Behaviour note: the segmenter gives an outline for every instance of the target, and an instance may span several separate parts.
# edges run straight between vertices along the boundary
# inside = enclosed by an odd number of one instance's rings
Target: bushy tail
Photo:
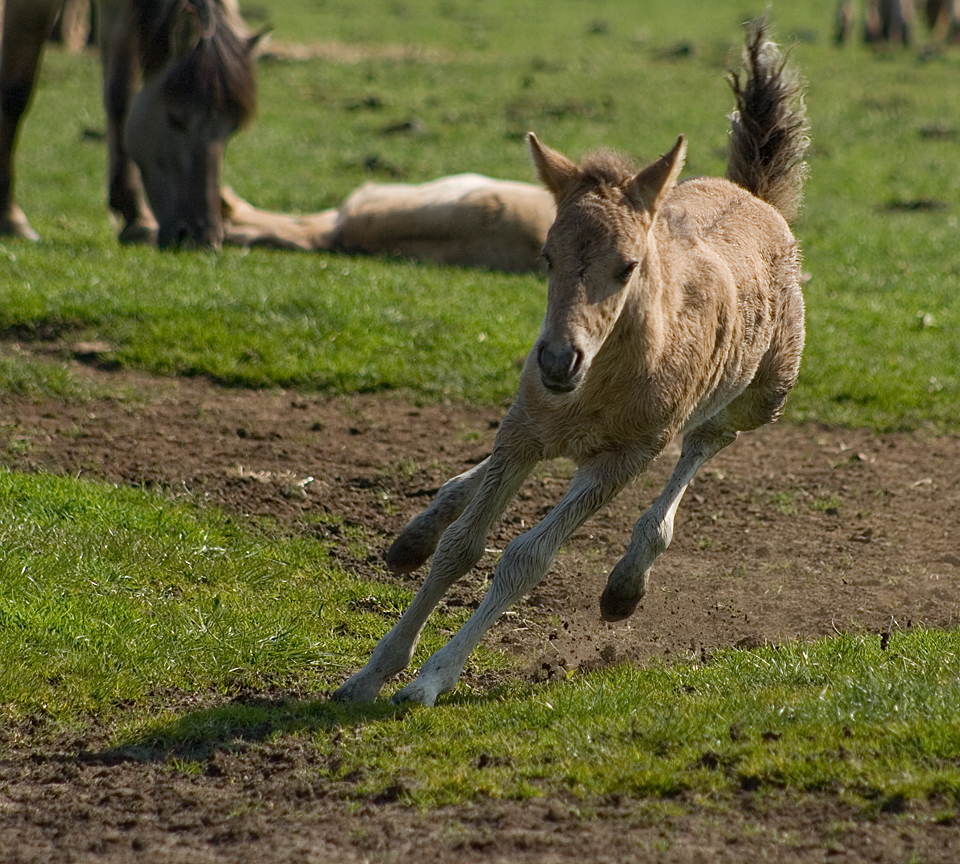
[[[796,215],[802,200],[802,187],[808,168],[804,158],[809,146],[809,128],[803,98],[803,85],[798,75],[788,68],[781,52],[766,36],[766,20],[762,18],[749,25],[743,56],[743,80],[738,72],[731,72],[729,80],[736,99],[736,107],[731,117],[731,133],[727,178],[775,207],[789,223]]]

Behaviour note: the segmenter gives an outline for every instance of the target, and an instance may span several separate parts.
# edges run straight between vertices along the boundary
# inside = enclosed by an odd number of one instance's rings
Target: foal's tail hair
[[[802,189],[808,170],[805,158],[809,145],[809,127],[803,99],[803,83],[797,74],[788,68],[783,53],[766,37],[767,23],[764,17],[749,26],[743,54],[744,79],[738,72],[730,71],[729,81],[736,99],[736,108],[730,117],[731,131],[727,178],[773,206],[790,222],[797,215],[802,199]]]

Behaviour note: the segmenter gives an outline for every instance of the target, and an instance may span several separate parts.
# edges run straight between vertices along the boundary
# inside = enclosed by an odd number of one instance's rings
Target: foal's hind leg
[[[446,482],[441,488],[430,505],[406,525],[400,535],[393,543],[385,556],[386,563],[394,573],[403,574],[417,570],[432,555],[446,528],[459,517],[472,498],[486,473],[490,456],[479,464]]]
[[[675,514],[686,489],[700,467],[722,449],[736,440],[737,432],[724,412],[685,435],[680,458],[666,486],[654,504],[640,518],[635,525],[627,552],[612,570],[600,601],[602,617],[608,621],[617,621],[629,617],[634,611],[645,593],[648,573],[656,558],[666,550],[672,539]]]
[[[374,700],[385,682],[408,665],[413,655],[421,631],[427,619],[448,588],[477,562],[483,553],[487,535],[538,460],[538,454],[518,449],[510,453],[508,448],[502,448],[499,453],[496,447],[492,456],[474,470],[476,474],[460,486],[460,491],[468,490],[473,483],[478,484],[461,515],[443,532],[426,579],[412,602],[395,625],[378,643],[365,667],[348,679],[333,695],[334,700],[362,702]]]

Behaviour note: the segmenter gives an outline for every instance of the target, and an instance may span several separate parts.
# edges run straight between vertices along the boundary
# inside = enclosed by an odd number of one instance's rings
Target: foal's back
[[[674,302],[683,303],[683,297],[697,288],[689,282],[696,279],[702,291],[736,292],[740,304],[763,300],[777,308],[785,295],[799,290],[799,256],[797,243],[785,219],[775,208],[736,184],[720,178],[698,178],[678,184],[665,206],[659,225],[654,227],[664,272],[670,273],[667,288],[681,294]],[[710,273],[698,272],[705,267]]]

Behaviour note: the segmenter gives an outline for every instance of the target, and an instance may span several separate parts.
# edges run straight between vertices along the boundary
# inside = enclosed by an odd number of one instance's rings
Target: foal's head
[[[675,183],[684,162],[685,140],[681,135],[671,152],[639,171],[615,154],[603,151],[589,156],[582,167],[544,145],[531,133],[528,139],[539,178],[556,199],[557,215],[542,251],[549,270],[548,304],[542,331],[535,349],[542,383],[549,390],[558,393],[574,391],[583,380],[591,364],[619,318],[627,300],[645,274],[650,232],[659,210]]]
[[[139,168],[147,197],[159,225],[158,244],[162,247],[188,242],[211,248],[219,248],[223,233],[219,184],[226,141],[256,112],[256,86],[253,49],[260,36],[247,37],[234,7],[221,0],[145,0],[134,5],[144,85],[131,104],[125,129],[125,146]]]

